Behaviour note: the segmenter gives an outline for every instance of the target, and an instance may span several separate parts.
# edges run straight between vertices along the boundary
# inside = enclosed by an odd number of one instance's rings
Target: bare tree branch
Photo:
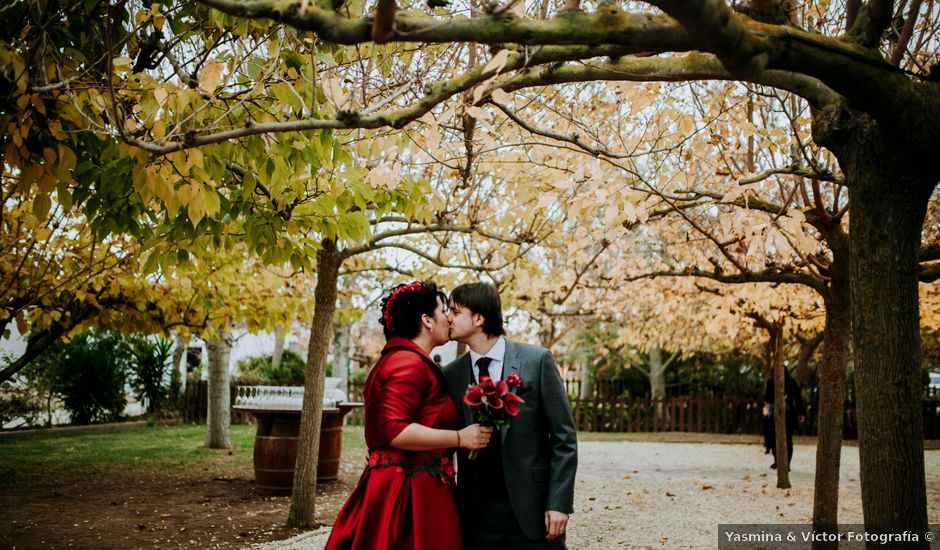
[[[736,284],[747,283],[793,283],[805,285],[825,296],[828,291],[827,286],[824,282],[808,274],[790,271],[768,270],[757,272],[749,272],[734,274],[726,274],[714,271],[706,271],[696,267],[683,270],[661,270],[628,277],[625,281],[634,281],[648,278],[663,277],[699,277],[713,280],[724,283]]]
[[[913,0],[909,10],[902,29],[893,50],[890,55],[889,61],[894,65],[900,65],[903,56],[913,36],[914,28],[918,18],[922,0]]]
[[[738,184],[743,185],[756,183],[767,179],[775,175],[794,175],[806,178],[814,178],[823,181],[831,182],[841,185],[845,185],[845,180],[843,176],[833,174],[827,171],[821,172],[808,166],[803,166],[791,165],[791,166],[780,168],[774,168],[740,179]]]

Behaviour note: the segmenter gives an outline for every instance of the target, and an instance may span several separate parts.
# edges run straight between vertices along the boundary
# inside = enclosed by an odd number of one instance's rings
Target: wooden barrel
[[[256,487],[259,493],[279,495],[291,494],[297,453],[301,410],[269,410],[241,407],[245,411],[252,413],[258,420],[254,449],[254,463]],[[362,407],[362,403],[349,403],[343,402],[336,408],[325,408],[322,415],[317,475],[318,482],[329,482],[337,479],[339,470],[341,451],[343,418],[351,410]]]
[[[336,480],[338,476],[342,441],[342,428],[344,413],[337,408],[325,408],[322,417],[317,473],[317,482],[324,482]]]
[[[258,419],[258,425],[254,448],[254,463],[256,488],[260,494],[290,494],[292,490],[295,463],[297,454],[300,419],[300,413],[253,411]]]

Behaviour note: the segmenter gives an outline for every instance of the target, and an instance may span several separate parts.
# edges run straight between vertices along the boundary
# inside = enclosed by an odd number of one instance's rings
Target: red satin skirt
[[[453,463],[448,455],[432,452],[408,452],[395,449],[382,449],[370,453],[369,462],[356,488],[345,503],[336,520],[324,550],[359,549],[421,550],[458,549],[462,548],[459,518],[456,506]]]

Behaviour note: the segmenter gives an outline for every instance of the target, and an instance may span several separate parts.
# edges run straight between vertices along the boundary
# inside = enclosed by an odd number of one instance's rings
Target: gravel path
[[[776,473],[768,467],[771,460],[758,445],[725,444],[581,441],[579,445],[579,465],[575,497],[576,512],[569,523],[568,548],[572,550],[597,550],[613,548],[715,548],[717,544],[717,525],[723,523],[802,524],[811,523],[815,447],[796,444],[790,478],[793,489],[776,490]],[[840,501],[840,523],[862,523],[858,451],[857,447],[844,447],[842,455]],[[928,513],[931,523],[940,523],[940,451],[926,451]],[[328,533],[321,530],[259,547],[265,550],[322,550]]]

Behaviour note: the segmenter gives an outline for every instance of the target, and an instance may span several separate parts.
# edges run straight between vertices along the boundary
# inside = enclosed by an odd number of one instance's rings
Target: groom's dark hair
[[[450,300],[457,305],[468,308],[471,312],[482,315],[484,319],[483,332],[489,336],[500,336],[505,334],[501,310],[501,302],[499,294],[495,286],[488,283],[479,282],[460,285],[454,288],[450,296]]]

